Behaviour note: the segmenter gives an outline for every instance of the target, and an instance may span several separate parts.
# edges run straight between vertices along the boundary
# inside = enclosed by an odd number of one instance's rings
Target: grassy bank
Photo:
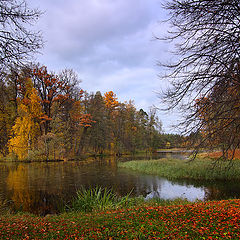
[[[240,160],[233,160],[232,162],[233,166],[231,168],[228,161],[226,162],[220,161],[217,163],[211,159],[207,158],[198,158],[190,162],[186,160],[170,159],[150,160],[142,161],[138,161],[120,162],[117,166],[149,174],[154,174],[171,179],[199,179],[212,180],[216,179],[225,180],[229,180],[240,179]]]
[[[59,215],[51,215],[44,217],[39,217],[27,214],[15,215],[5,215],[0,217],[0,239],[96,239],[239,239],[240,235],[240,200],[225,200],[221,201],[204,202],[184,205],[158,206],[148,206],[128,209],[126,208],[119,210],[87,213],[66,213]]]

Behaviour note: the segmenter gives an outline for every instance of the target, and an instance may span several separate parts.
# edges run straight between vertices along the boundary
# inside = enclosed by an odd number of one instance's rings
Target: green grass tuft
[[[83,212],[101,211],[107,209],[116,209],[121,207],[130,206],[134,204],[133,202],[134,202],[132,198],[130,198],[130,193],[123,197],[119,197],[114,193],[112,189],[103,188],[98,186],[96,187],[91,189],[87,189],[83,188],[77,191],[76,196],[73,200],[71,204],[66,208],[70,211]]]

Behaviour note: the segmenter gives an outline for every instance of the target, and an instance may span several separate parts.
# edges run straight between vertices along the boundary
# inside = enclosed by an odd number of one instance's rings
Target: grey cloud
[[[94,52],[94,50],[99,45],[107,41],[122,41],[129,36],[147,27],[153,18],[152,14],[156,9],[157,1],[153,0],[149,1],[142,0],[117,0],[113,1],[107,0],[95,1],[97,0],[83,1],[77,1],[71,0],[54,5],[52,9],[49,6],[46,10],[45,16],[41,20],[40,25],[45,26],[46,37],[48,42],[47,46],[48,50],[57,53],[59,57],[68,57],[71,55],[83,55]],[[45,1],[41,1],[47,5],[52,1],[45,2]]]
[[[47,65],[50,70],[57,71],[67,67],[75,69],[82,80],[81,86],[88,91],[95,91],[99,90],[103,92],[114,90],[122,101],[131,99],[135,101],[137,107],[145,109],[154,104],[158,104],[159,99],[154,91],[160,89],[161,83],[157,76],[159,70],[156,66],[157,60],[163,60],[168,58],[167,49],[170,47],[158,41],[152,41],[153,34],[160,35],[168,26],[157,24],[164,14],[160,6],[160,0],[50,0],[42,0],[37,7],[35,0],[29,0],[32,6],[45,10],[45,13],[40,20],[37,28],[42,30],[47,44],[43,50],[43,55],[38,56],[38,60]]]

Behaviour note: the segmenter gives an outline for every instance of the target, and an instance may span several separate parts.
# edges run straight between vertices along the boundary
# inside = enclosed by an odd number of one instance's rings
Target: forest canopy
[[[143,109],[137,110],[132,101],[124,102],[120,102],[114,92],[110,91],[103,94],[99,91],[95,93],[89,93],[80,88],[80,82],[76,73],[70,69],[65,69],[58,74],[50,73],[45,66],[31,65],[31,66],[19,68],[6,73],[2,77],[0,92],[0,152],[3,157],[9,154],[18,159],[35,158],[43,159],[47,160],[52,159],[62,159],[77,158],[84,154],[109,154],[120,155],[123,153],[134,153],[140,150],[151,152],[161,147],[173,147],[179,144],[179,140],[175,141],[174,135],[166,135],[162,134],[162,125],[156,114],[156,110],[153,107],[149,112],[145,112]]]

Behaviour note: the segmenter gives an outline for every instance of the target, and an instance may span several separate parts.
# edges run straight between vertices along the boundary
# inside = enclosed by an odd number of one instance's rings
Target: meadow
[[[185,160],[177,159],[167,159],[151,160],[120,162],[118,164],[119,167],[141,172],[142,173],[153,174],[170,179],[185,179],[208,180],[231,180],[240,179],[240,160],[236,159],[223,161],[210,158],[197,157],[194,161]]]

